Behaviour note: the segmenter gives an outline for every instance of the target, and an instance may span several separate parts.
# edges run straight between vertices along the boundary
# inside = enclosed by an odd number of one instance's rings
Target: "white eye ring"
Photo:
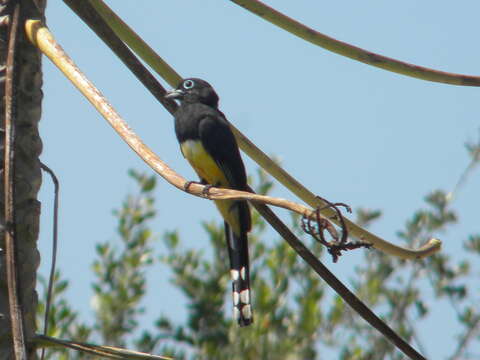
[[[184,80],[183,87],[186,89],[190,89],[194,87],[194,81],[190,80],[186,80],[185,82]]]

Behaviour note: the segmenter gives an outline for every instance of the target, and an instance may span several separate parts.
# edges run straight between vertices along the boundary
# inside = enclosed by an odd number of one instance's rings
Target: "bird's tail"
[[[234,310],[234,318],[236,318],[239,325],[244,326],[250,325],[253,321],[253,317],[251,303],[251,297],[249,273],[249,263],[248,244],[247,231],[240,231],[240,234],[236,234],[229,225],[225,221],[225,230],[229,254],[232,282],[232,291]]]

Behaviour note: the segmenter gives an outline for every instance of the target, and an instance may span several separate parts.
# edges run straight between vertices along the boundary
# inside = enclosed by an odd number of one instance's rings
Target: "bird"
[[[225,116],[218,108],[219,98],[212,86],[207,81],[197,78],[185,78],[176,88],[166,93],[165,98],[180,100],[180,105],[174,114],[175,124],[175,132],[183,155],[193,168],[200,178],[200,183],[205,185],[245,191],[249,191],[246,172],[235,137]],[[251,229],[251,216],[249,206],[246,201],[231,200],[215,200],[215,204],[223,218],[230,265],[230,272],[232,280],[232,293],[234,318],[241,327],[249,325],[253,322],[251,299],[248,242],[248,233]]]

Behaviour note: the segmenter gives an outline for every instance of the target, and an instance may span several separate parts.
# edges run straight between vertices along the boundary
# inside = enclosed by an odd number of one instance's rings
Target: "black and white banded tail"
[[[251,302],[251,297],[249,273],[249,263],[248,246],[247,231],[243,232],[238,236],[225,221],[225,230],[230,261],[230,270],[232,281],[232,290],[234,318],[235,318],[240,326],[245,326],[249,325],[253,322],[253,318]]]

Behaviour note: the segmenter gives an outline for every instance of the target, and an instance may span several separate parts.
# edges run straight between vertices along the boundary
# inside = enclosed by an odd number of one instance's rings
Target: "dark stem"
[[[53,228],[52,258],[48,284],[46,303],[44,319],[44,328],[43,332],[46,337],[48,334],[48,324],[49,314],[51,306],[53,289],[53,285],[56,267],[57,250],[58,240],[58,220],[59,198],[59,183],[58,179],[53,171],[45,164],[41,163],[41,168],[49,174],[51,178],[55,188],[54,193],[54,205]],[[41,359],[43,360],[45,355],[45,348],[42,348],[41,355]]]
[[[15,200],[14,182],[15,156],[14,148],[15,140],[15,94],[14,83],[15,61],[15,52],[17,45],[17,36],[19,23],[20,3],[18,0],[14,5],[14,9],[10,24],[10,31],[8,41],[8,49],[6,67],[5,92],[5,121],[4,128],[5,132],[4,151],[4,189],[5,207],[4,211],[5,221],[5,239],[6,269],[8,293],[9,305],[14,355],[14,359],[19,360],[27,360],[27,354],[24,334],[22,309],[19,300],[19,288],[16,257],[16,243]]]
[[[166,90],[158,81],[114,32],[96,11],[94,7],[87,1],[71,0],[63,0],[103,41],[120,59],[137,78],[151,93],[172,115],[178,107],[175,101],[165,98]]]

